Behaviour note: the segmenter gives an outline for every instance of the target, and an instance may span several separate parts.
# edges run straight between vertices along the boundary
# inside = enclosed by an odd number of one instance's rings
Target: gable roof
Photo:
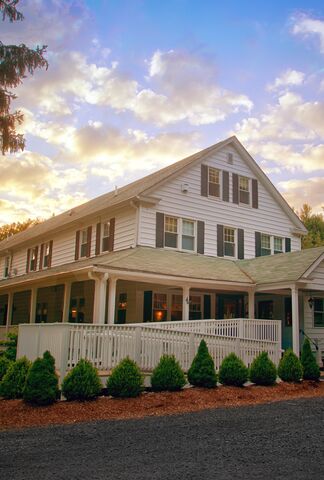
[[[289,253],[285,253],[268,256],[259,257],[248,260],[240,260],[236,262],[241,269],[254,280],[257,285],[268,284],[274,284],[282,282],[295,282],[304,278],[310,274],[312,270],[312,266],[316,266],[318,260],[324,256],[324,247],[317,247]]]
[[[230,144],[238,150],[255,174],[265,185],[275,199],[281,206],[301,234],[308,232],[303,224],[271,182],[254,160],[235,136],[226,139],[170,165],[148,175],[114,191],[109,192],[78,206],[51,218],[24,231],[10,237],[0,242],[0,253],[6,250],[28,241],[49,233],[54,230],[62,229],[67,226],[80,223],[84,218],[94,214],[97,214],[109,208],[120,206],[134,199],[139,199],[141,195],[150,194],[158,186],[164,182],[177,175],[188,167],[203,160],[211,154]]]

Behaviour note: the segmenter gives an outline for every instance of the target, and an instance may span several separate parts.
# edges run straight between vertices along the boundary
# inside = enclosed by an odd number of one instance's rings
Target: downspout
[[[135,209],[135,225],[134,240],[132,248],[134,248],[138,245],[139,233],[139,222],[140,214],[139,207],[132,199],[130,202],[130,206]]]

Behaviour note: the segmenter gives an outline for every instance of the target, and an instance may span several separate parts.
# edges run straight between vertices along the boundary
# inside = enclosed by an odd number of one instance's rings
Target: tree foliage
[[[44,56],[47,47],[44,46],[33,49],[28,48],[25,44],[15,45],[4,45],[0,40],[0,130],[1,150],[3,155],[8,152],[12,153],[24,149],[25,143],[24,136],[16,132],[17,126],[23,122],[23,115],[21,111],[10,112],[11,101],[18,97],[10,90],[21,84],[27,73],[32,75],[37,68],[47,68],[48,64]],[[21,21],[25,18],[16,8],[19,0],[0,0],[0,10],[3,22],[7,17],[10,22]]]
[[[21,222],[16,222],[9,224],[2,225],[0,228],[0,241],[1,241],[17,233],[19,233],[25,230],[30,227],[35,225],[41,222],[42,220],[38,218],[36,219],[30,219],[30,218],[26,220]]]
[[[302,247],[303,249],[321,246],[324,246],[324,216],[322,213],[316,214],[312,213],[312,208],[309,204],[305,203],[302,207],[298,214],[301,220],[304,224],[308,231],[308,234],[302,238]]]

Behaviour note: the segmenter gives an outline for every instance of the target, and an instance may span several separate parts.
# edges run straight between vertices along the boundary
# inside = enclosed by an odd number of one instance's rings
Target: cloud
[[[305,202],[312,206],[314,212],[323,213],[324,201],[323,195],[324,187],[324,177],[313,177],[301,180],[295,179],[279,183],[279,188],[290,205],[300,210],[300,209]]]
[[[300,35],[304,38],[315,37],[319,40],[320,53],[324,53],[324,20],[309,17],[309,15],[301,14],[296,17],[293,17],[292,20],[293,25],[292,28],[292,33],[296,35]]]
[[[268,85],[267,88],[270,91],[275,91],[283,87],[295,86],[299,86],[303,84],[305,76],[306,75],[302,72],[291,69],[289,69],[284,72],[278,77],[277,77],[273,83]]]

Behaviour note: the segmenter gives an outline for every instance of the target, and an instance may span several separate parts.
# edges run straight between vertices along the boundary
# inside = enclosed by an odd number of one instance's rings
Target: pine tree
[[[209,353],[207,345],[205,341],[201,340],[197,353],[193,360],[190,368],[188,371],[188,379],[189,383],[196,386],[208,388],[214,388],[217,384],[217,377],[216,373],[213,359]]]
[[[309,340],[306,337],[302,348],[301,359],[301,363],[303,367],[303,379],[307,380],[311,380],[318,381],[320,376],[320,369],[313,354]]]
[[[23,115],[21,111],[10,112],[11,101],[18,97],[9,90],[21,84],[27,73],[33,74],[36,68],[47,68],[48,64],[44,56],[47,46],[38,47],[34,49],[29,49],[25,44],[17,45],[4,45],[0,40],[0,136],[1,150],[3,155],[8,152],[12,153],[24,149],[25,143],[24,137],[16,132],[17,126],[23,122]],[[7,17],[10,22],[18,21],[22,21],[24,18],[21,12],[17,11],[16,6],[20,0],[0,0],[0,10],[3,22]]]

